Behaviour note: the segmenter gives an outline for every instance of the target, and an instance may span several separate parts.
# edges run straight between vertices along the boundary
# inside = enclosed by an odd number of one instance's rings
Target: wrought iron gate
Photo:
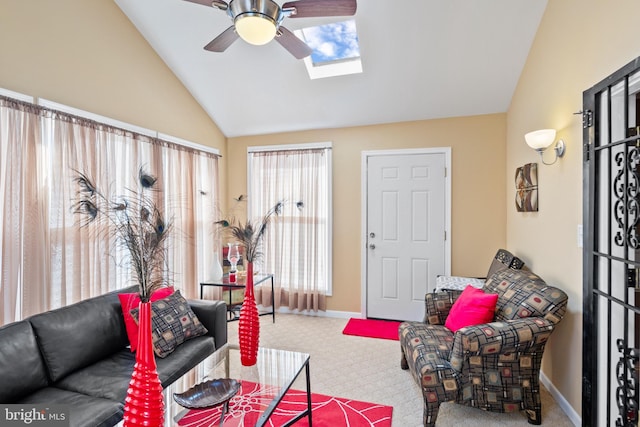
[[[640,320],[640,57],[583,93],[584,156],[583,165],[584,226],[586,230],[583,257],[584,264],[583,377],[583,397],[582,418],[583,426],[638,427]]]

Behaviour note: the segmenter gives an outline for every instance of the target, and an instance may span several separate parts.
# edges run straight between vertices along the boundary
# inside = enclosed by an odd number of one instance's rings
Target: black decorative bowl
[[[186,408],[192,409],[212,407],[226,403],[237,393],[240,388],[240,382],[234,379],[225,379],[214,379],[197,384],[188,390],[182,393],[173,393],[174,400],[180,405]]]

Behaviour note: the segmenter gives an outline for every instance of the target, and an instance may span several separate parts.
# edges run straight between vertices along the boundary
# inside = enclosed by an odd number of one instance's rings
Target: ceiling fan
[[[281,25],[284,18],[301,18],[335,16],[351,16],[355,14],[357,6],[355,0],[301,0],[285,2],[281,7],[274,0],[232,0],[228,2],[221,0],[184,0],[191,2],[213,7],[226,12],[234,23],[204,47],[205,50],[216,52],[223,52],[239,37],[249,43],[256,45],[263,45],[274,39],[299,60],[312,54],[312,49],[290,31]]]

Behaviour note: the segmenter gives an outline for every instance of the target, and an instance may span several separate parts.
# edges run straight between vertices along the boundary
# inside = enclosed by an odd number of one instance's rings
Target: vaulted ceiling
[[[547,2],[541,0],[359,0],[355,16],[364,73],[310,81],[302,60],[297,60],[275,41],[263,46],[252,46],[239,39],[223,53],[206,52],[203,47],[232,23],[222,10],[182,0],[114,0],[152,47],[191,93],[227,137],[231,137],[313,129],[332,128],[505,112],[508,108]],[[291,31],[304,27],[342,21],[346,17],[286,19],[282,24]]]

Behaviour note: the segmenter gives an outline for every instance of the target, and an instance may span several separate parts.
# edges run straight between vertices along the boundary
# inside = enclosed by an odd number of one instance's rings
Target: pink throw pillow
[[[494,317],[498,294],[489,294],[484,292],[484,290],[468,285],[453,305],[445,322],[445,326],[453,332],[464,327],[486,323],[493,321]]]
[[[140,298],[138,293],[123,293],[118,295],[121,305],[123,313],[127,335],[129,339],[131,352],[135,352],[137,348],[138,338],[138,325],[130,313],[131,310],[139,307]],[[174,290],[172,286],[164,287],[157,290],[151,295],[150,300],[152,302],[163,299],[172,294]]]

